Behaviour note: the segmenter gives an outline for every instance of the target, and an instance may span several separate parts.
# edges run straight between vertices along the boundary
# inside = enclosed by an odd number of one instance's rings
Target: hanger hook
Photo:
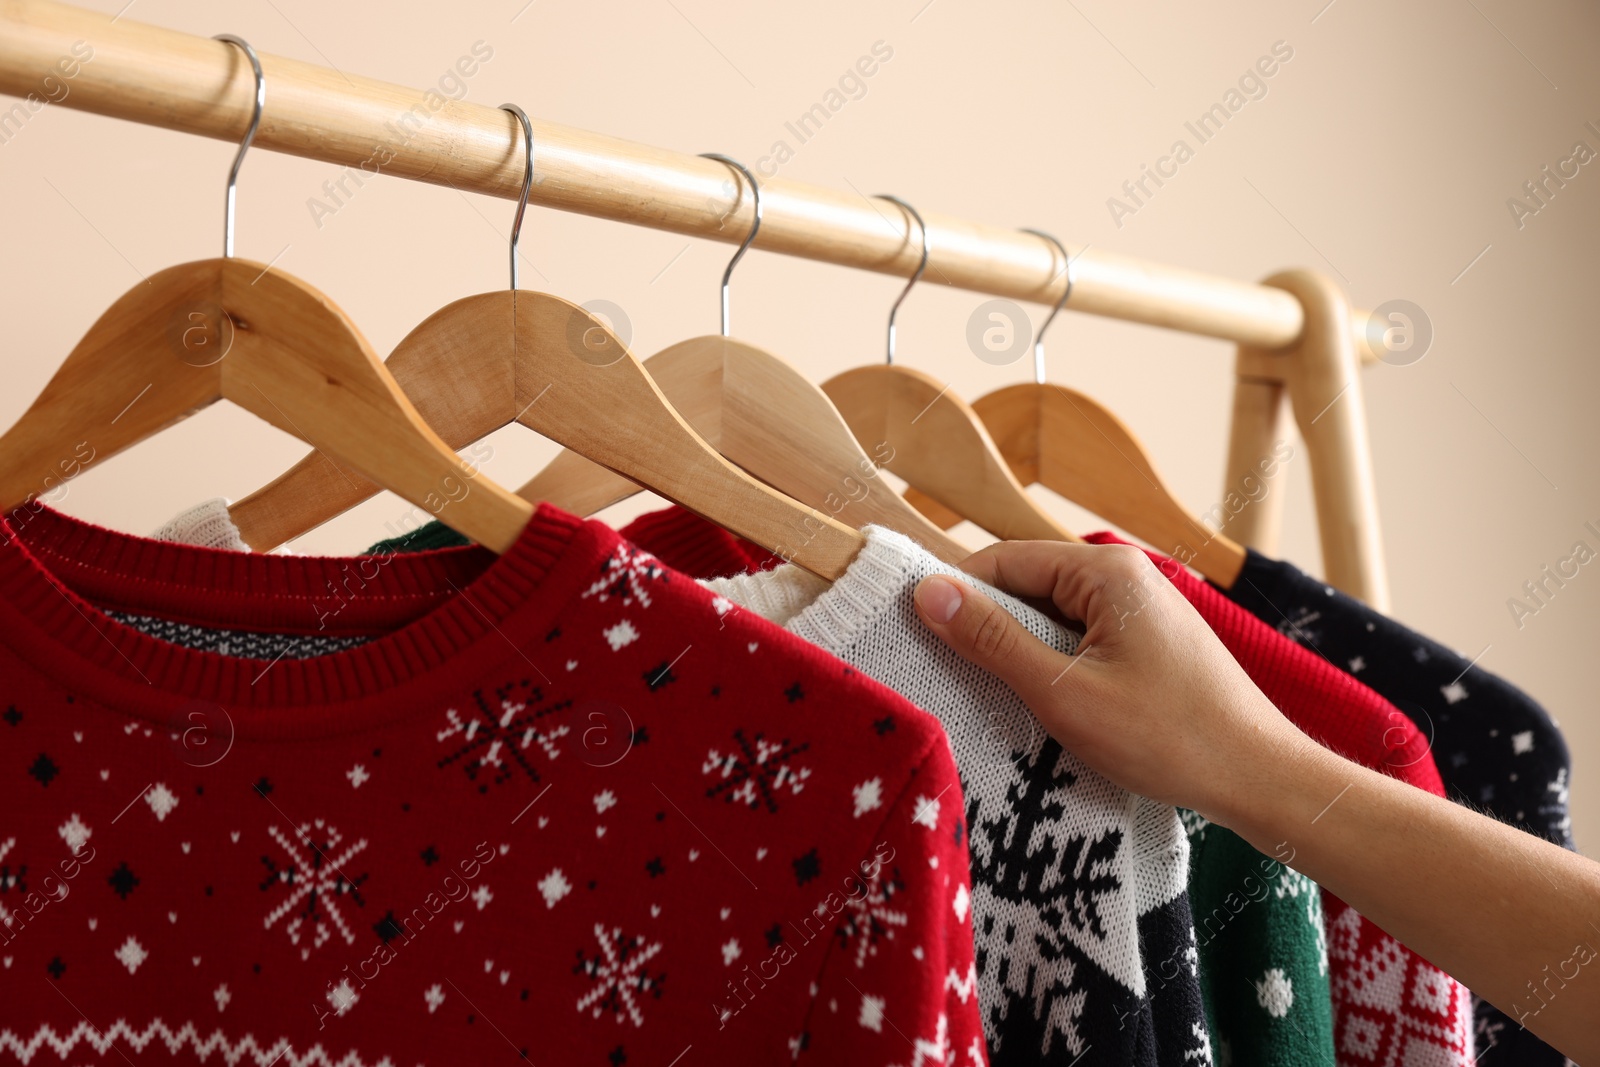
[[[519,274],[518,247],[520,233],[533,181],[535,160],[534,141],[530,120],[522,108],[514,103],[504,103],[499,108],[513,114],[519,120],[524,136],[525,158],[525,173],[510,240],[510,288],[514,291],[518,289]]]
[[[1045,369],[1043,339],[1046,332],[1056,316],[1066,304],[1072,291],[1074,282],[1071,259],[1065,246],[1054,236],[1038,229],[1025,228],[1021,231],[1041,238],[1049,242],[1061,253],[1064,263],[1063,271],[1066,276],[1066,287],[1039,330],[1035,338],[1034,351],[1034,367],[1036,384],[1045,384]]]
[[[750,170],[740,162],[720,153],[702,153],[700,157],[715,160],[737,169],[750,183],[754,200],[754,221],[748,234],[727,265],[721,283],[721,335],[727,338],[730,334],[730,319],[729,286],[733,270],[755,239],[762,221],[761,194],[759,184]]]
[[[257,54],[251,45],[240,37],[230,34],[220,34],[213,39],[237,46],[244,52],[250,63],[255,81],[255,93],[254,106],[251,122],[240,144],[229,174],[226,195],[224,245],[224,258],[233,257],[234,242],[236,186],[243,160],[258,130],[264,109],[265,95],[265,83],[263,71]]]
[[[896,196],[888,194],[875,194],[876,198],[888,200],[901,208],[917,222],[921,237],[921,258],[917,268],[892,306],[889,315],[887,333],[886,365],[893,365],[896,346],[896,315],[899,307],[924,272],[928,264],[930,250],[926,224],[919,212],[906,201]]]

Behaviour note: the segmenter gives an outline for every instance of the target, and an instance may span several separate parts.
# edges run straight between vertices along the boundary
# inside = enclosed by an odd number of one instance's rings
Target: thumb
[[[1073,664],[1073,660],[1045,645],[999,604],[967,583],[942,575],[933,575],[920,582],[915,591],[915,604],[922,621],[962,657],[1004,681],[1030,706],[1042,699]]]

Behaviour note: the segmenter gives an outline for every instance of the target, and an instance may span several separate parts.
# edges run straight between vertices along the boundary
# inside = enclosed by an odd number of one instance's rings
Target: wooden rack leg
[[[1271,377],[1252,376],[1251,370],[1267,353],[1241,345],[1235,387],[1226,476],[1221,504],[1224,521],[1220,530],[1236,542],[1271,556],[1277,554],[1281,527],[1284,488],[1293,460],[1283,418],[1284,382]]]
[[[1241,347],[1239,354],[1240,379],[1280,380],[1287,392],[1306,451],[1311,473],[1326,582],[1384,612],[1389,608],[1388,580],[1383,552],[1363,394],[1359,378],[1360,365],[1347,298],[1334,282],[1313,271],[1292,270],[1270,276],[1263,284],[1293,293],[1305,310],[1302,338],[1287,348],[1268,352]],[[1265,392],[1252,386],[1244,399],[1236,397],[1234,439],[1230,447],[1230,473],[1238,467],[1239,450],[1258,449],[1265,440],[1269,448],[1271,432],[1262,430]],[[1255,430],[1240,426],[1241,415],[1248,415]],[[1269,523],[1272,509],[1262,509]]]

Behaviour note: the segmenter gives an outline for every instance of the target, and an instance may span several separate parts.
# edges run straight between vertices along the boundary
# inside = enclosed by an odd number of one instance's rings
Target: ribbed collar
[[[904,591],[909,559],[921,550],[912,540],[884,527],[868,526],[863,531],[867,541],[839,579],[830,584],[789,563],[771,571],[707,580],[701,584],[836,655],[849,648],[863,630]]]
[[[414,556],[308,557],[246,554],[152,541],[96,527],[48,509],[15,512],[0,525],[0,641],[70,693],[162,723],[195,701],[228,708],[239,736],[290,738],[345,733],[409,715],[498,661],[526,654],[616,540],[614,532],[546,505],[538,509],[514,547],[498,558],[482,548],[449,549]],[[331,655],[264,662],[194,650],[152,638],[107,616],[101,608],[226,628],[314,634],[381,634],[369,643]]]

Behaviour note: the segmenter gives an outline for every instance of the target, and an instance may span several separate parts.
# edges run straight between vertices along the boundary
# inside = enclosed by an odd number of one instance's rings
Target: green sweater
[[[1311,879],[1258,852],[1237,835],[1195,813],[1180,809],[1191,847],[1189,893],[1199,951],[1200,983],[1210,1028],[1215,1063],[1222,1067],[1264,1064],[1289,1067],[1326,1067],[1335,1063],[1329,971],[1320,889]],[[1278,850],[1280,859],[1292,859],[1293,852],[1285,845]]]

